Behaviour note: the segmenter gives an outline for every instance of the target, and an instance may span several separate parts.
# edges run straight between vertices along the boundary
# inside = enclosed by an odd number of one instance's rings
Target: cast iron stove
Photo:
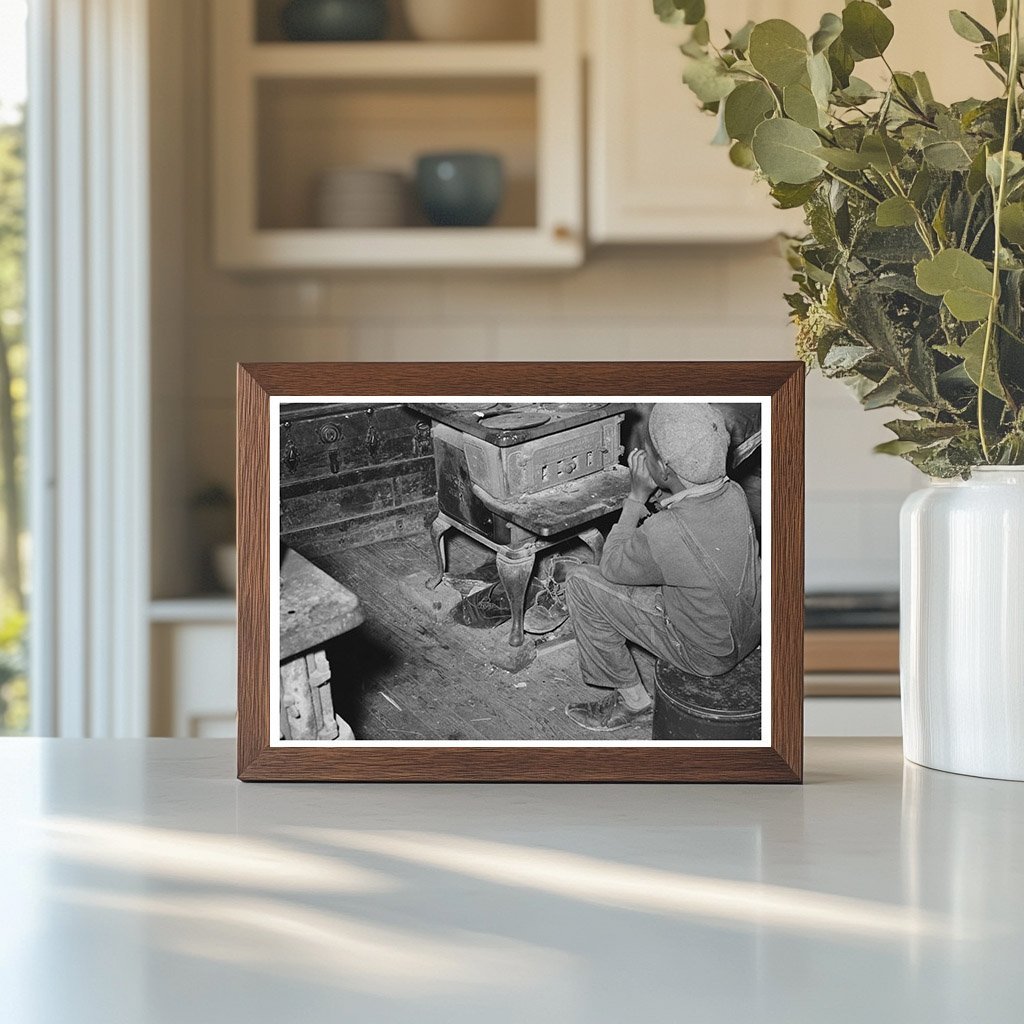
[[[445,533],[453,527],[495,550],[499,576],[509,596],[512,609],[511,647],[523,645],[523,602],[537,552],[577,536],[586,543],[599,561],[604,538],[594,525],[598,519],[620,508],[629,488],[629,473],[620,463],[622,422],[631,404],[597,403],[499,403],[491,404],[415,404],[410,407],[431,419],[440,512],[431,529],[438,561],[438,574],[428,585],[437,586],[446,570]]]

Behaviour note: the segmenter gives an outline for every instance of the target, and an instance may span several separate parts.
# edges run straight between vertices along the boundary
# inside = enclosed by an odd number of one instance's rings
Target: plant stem
[[[968,210],[965,220],[964,234],[961,240],[961,248],[967,243],[967,235],[970,226],[973,219],[976,206],[978,193],[975,193],[970,199]]]
[[[998,315],[1001,264],[1002,214],[1006,196],[1007,168],[1016,116],[1016,95],[1018,79],[1020,52],[1019,26],[1020,0],[1010,0],[1010,72],[1007,83],[1006,110],[998,190],[995,196],[993,273],[989,311],[985,329],[985,337],[979,374],[978,397],[978,420],[980,441],[986,462],[991,463],[992,457],[984,421],[984,403],[986,376],[991,353],[994,330]]]
[[[990,214],[985,216],[975,236],[975,237],[968,250],[971,254],[974,252],[990,222],[992,221],[992,215]]]
[[[785,115],[781,100],[774,88],[767,78],[755,70],[751,70],[750,74],[755,79],[759,81],[765,86],[772,98],[774,103],[777,116],[784,117]]]
[[[883,180],[890,184],[898,196],[906,200],[912,208],[917,222],[917,232],[933,258],[937,254],[932,242],[931,229],[920,210],[909,198],[898,176],[898,172],[894,168],[891,175],[882,175]],[[936,237],[935,242],[942,249],[941,241]]]
[[[855,183],[848,180],[836,174],[826,167],[824,173],[834,180],[852,189],[867,198],[877,206],[880,200],[865,189]]]

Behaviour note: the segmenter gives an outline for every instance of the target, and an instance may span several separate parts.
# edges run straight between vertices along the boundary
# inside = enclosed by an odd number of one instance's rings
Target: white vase
[[[977,467],[970,480],[937,481],[908,497],[901,512],[901,607],[900,650],[904,753],[909,760],[928,767],[964,774],[1024,781],[1024,467]]]

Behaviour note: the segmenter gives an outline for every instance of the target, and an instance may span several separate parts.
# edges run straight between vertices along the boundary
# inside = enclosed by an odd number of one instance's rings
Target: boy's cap
[[[691,484],[708,483],[725,476],[730,439],[722,414],[705,403],[660,403],[654,405],[650,415],[648,429],[651,441],[659,456],[678,477]]]

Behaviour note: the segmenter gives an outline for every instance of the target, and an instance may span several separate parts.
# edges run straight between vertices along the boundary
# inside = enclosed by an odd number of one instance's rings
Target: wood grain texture
[[[505,363],[362,363],[246,364],[238,368],[238,534],[239,540],[238,775],[243,781],[712,782],[798,782],[802,780],[803,638],[804,367],[798,362]],[[269,396],[447,395],[452,394],[509,396],[562,395],[719,395],[772,396],[772,743],[764,748],[480,746],[424,747],[413,743],[397,748],[366,747],[356,744],[311,748],[270,747],[269,738]]]
[[[267,391],[242,365],[237,370],[237,443],[236,466],[238,571],[237,667],[238,671],[238,712],[237,751],[240,778],[268,747],[270,724],[269,682],[270,662],[269,629],[270,612],[269,591],[269,404]]]

